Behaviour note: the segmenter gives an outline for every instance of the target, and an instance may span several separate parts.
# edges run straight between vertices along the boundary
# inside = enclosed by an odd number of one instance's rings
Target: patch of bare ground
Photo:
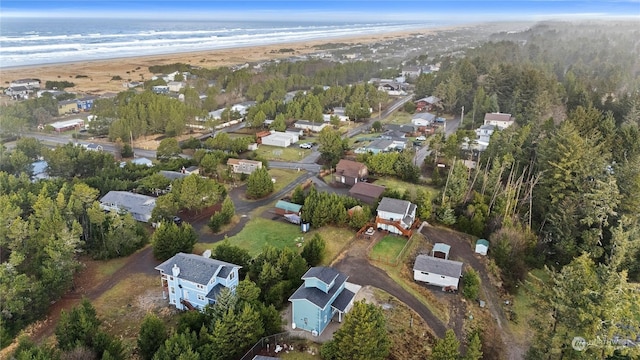
[[[433,335],[425,321],[413,310],[393,296],[381,290],[369,287],[364,287],[361,292],[365,291],[368,298],[372,298],[370,301],[382,307],[386,319],[386,323],[391,343],[390,353],[388,359],[393,360],[419,360],[428,359],[431,352],[431,347],[436,338]]]

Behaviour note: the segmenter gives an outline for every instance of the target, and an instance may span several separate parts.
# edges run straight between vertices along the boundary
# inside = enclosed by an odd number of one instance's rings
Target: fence
[[[254,344],[254,346],[239,360],[251,360],[257,355],[269,353],[274,354],[277,344],[281,344],[289,342],[293,338],[288,332],[284,332],[264,337]]]

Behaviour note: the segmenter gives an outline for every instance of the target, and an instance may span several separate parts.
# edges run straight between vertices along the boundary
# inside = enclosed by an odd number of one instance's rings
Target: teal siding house
[[[322,333],[333,318],[337,313],[338,321],[341,323],[343,315],[351,309],[355,295],[356,294],[345,287],[348,276],[330,267],[311,267],[302,277],[303,283],[289,299],[292,304],[292,328],[305,330],[310,332],[316,336]]]
[[[209,258],[210,252],[205,252],[204,256],[183,253],[179,253],[159,265],[155,269],[160,271],[164,297],[168,294],[169,302],[180,310],[202,310],[206,305],[215,303],[216,296],[224,287],[234,289],[238,284],[238,271],[240,266]]]

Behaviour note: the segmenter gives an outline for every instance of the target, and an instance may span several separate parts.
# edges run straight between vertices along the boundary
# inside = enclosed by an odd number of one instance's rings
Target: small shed
[[[476,253],[483,255],[487,255],[487,254],[489,247],[489,241],[485,239],[480,239],[476,241],[475,252]]]
[[[431,253],[431,256],[438,258],[444,259],[448,259],[450,250],[451,247],[449,245],[442,243],[435,243]]]
[[[275,212],[279,215],[293,214],[300,215],[300,210],[301,212],[302,205],[297,204],[288,202],[283,200],[280,200],[276,203],[275,208]]]

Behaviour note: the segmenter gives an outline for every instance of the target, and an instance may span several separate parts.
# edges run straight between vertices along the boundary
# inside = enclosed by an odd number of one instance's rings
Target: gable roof
[[[384,192],[385,188],[384,186],[377,185],[364,182],[359,182],[352,186],[352,187],[349,191],[350,196],[357,195],[362,195],[370,197],[377,198]]]
[[[261,161],[242,159],[232,158],[229,158],[227,161],[227,165],[239,165],[243,163],[248,164],[252,164],[256,165],[262,162],[259,162]]]
[[[155,269],[167,274],[171,275],[173,266],[177,265],[180,271],[178,278],[193,282],[199,284],[206,284],[214,275],[225,279],[234,268],[241,268],[240,266],[214,259],[204,257],[199,255],[182,253],[179,253],[156,267]]]
[[[301,212],[302,205],[297,204],[289,202],[283,200],[280,200],[276,203],[275,207],[281,209],[292,212],[297,213]]]
[[[412,204],[411,202],[404,200],[395,199],[393,198],[383,197],[380,202],[378,206],[377,211],[382,211],[399,214],[406,214]]]
[[[308,270],[302,277],[303,280],[314,278],[319,280],[328,285],[338,277],[340,273],[336,270],[332,268],[328,267],[324,267],[313,267]]]
[[[504,122],[513,121],[511,114],[503,113],[486,113],[484,119],[486,121],[502,121]]]
[[[450,250],[451,246],[443,243],[435,243],[433,248],[432,251],[433,253],[437,252],[441,252],[445,254],[446,257],[448,257]]]
[[[172,171],[162,170],[158,172],[166,178],[173,181],[173,180],[185,178],[186,177],[190,175],[176,171]]]
[[[307,300],[320,308],[325,308],[328,303],[332,299],[348,278],[348,276],[332,268],[324,267],[313,267],[308,270],[302,278],[303,280],[311,278],[316,278],[329,285],[333,280],[334,284],[327,293],[315,287],[305,287],[305,284],[301,285],[289,299],[290,300]]]
[[[417,113],[412,116],[412,119],[417,119],[429,121],[435,121],[436,115],[426,112],[419,112],[421,113]]]
[[[463,263],[456,261],[442,259],[425,255],[420,255],[416,257],[413,269],[419,271],[452,277],[457,278],[461,277]]]
[[[384,150],[386,149],[393,144],[393,140],[387,139],[382,139],[382,138],[374,141],[369,144],[366,148],[369,149],[375,149]]]
[[[362,163],[345,159],[341,159],[336,166],[336,173],[340,173],[347,176],[352,177],[359,177],[359,173],[361,169],[366,168],[366,165]]]
[[[100,199],[100,203],[105,204],[113,204],[118,207],[126,210],[132,213],[150,215],[156,204],[156,198],[150,196],[124,191],[110,191]]]
[[[487,247],[488,248],[490,244],[488,240],[484,239],[479,239],[476,241],[476,245],[482,245]]]

